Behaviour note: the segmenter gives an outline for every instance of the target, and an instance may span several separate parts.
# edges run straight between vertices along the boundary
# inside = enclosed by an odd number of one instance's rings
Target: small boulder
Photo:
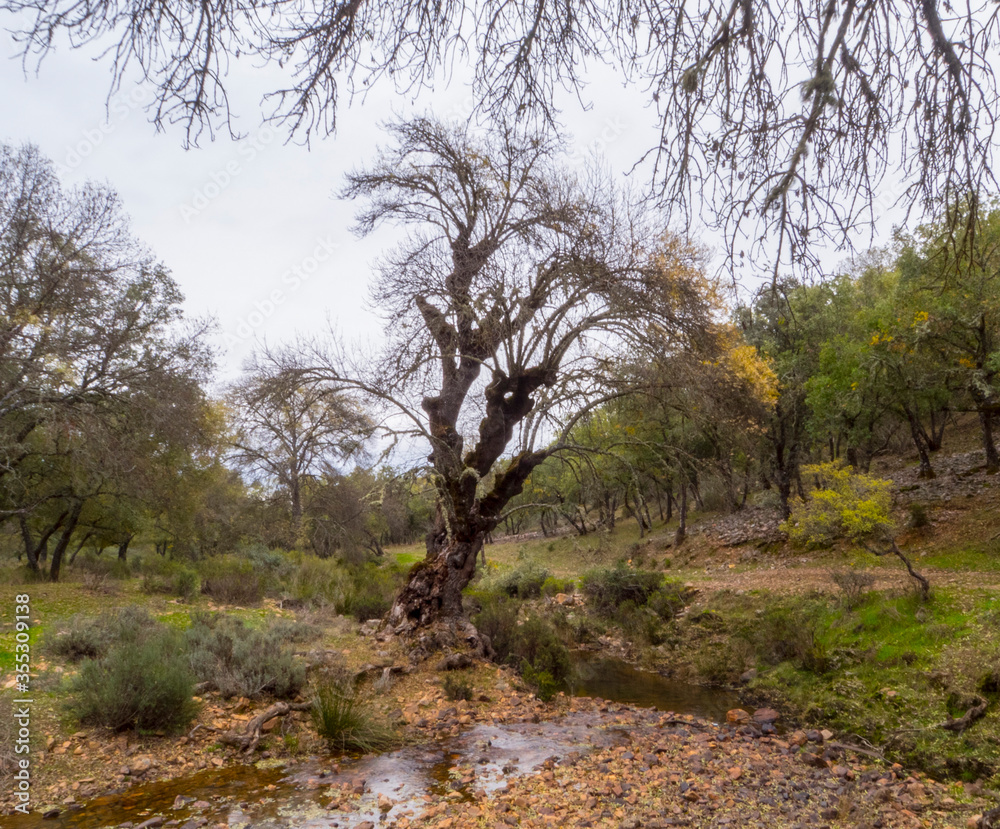
[[[733,724],[744,724],[750,721],[751,715],[743,709],[732,709],[727,711],[726,718],[727,722]]]
[[[438,663],[437,669],[440,671],[456,670],[468,668],[472,665],[472,661],[468,655],[460,652],[449,654]]]
[[[774,709],[770,708],[759,708],[753,714],[753,720],[759,724],[772,724],[780,719],[780,713]]]

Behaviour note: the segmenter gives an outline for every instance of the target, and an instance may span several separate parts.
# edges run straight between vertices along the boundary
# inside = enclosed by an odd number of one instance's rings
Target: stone
[[[377,800],[378,808],[381,813],[384,814],[390,811],[394,805],[392,800],[383,793],[379,793]]]
[[[133,774],[146,772],[153,767],[153,762],[151,758],[147,756],[140,756],[131,761],[130,770]]]
[[[753,714],[753,720],[759,724],[763,724],[765,723],[772,724],[780,719],[781,716],[779,712],[772,708],[759,708]]]
[[[793,746],[799,747],[804,745],[808,742],[808,738],[805,732],[800,730],[797,730],[790,735],[789,739],[789,743]]]
[[[472,665],[472,661],[467,654],[459,652],[449,654],[438,663],[437,670],[442,671],[456,670],[468,668]]]
[[[751,716],[748,712],[742,709],[732,709],[727,711],[726,718],[727,722],[733,724],[744,724],[750,720]]]
[[[164,824],[164,818],[158,816],[149,819],[137,825],[134,829],[156,829]]]

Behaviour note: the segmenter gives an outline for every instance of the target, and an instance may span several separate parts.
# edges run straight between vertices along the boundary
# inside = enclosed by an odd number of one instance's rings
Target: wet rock
[[[356,825],[355,829],[375,829],[375,824],[370,821],[364,821]]]
[[[164,824],[164,818],[158,816],[149,819],[137,825],[134,829],[156,829]]]
[[[779,720],[781,716],[779,712],[772,708],[761,708],[754,711],[753,716],[753,720],[759,724],[772,724]]]
[[[727,722],[733,724],[746,724],[751,718],[750,713],[742,709],[732,709],[727,711],[726,718]]]

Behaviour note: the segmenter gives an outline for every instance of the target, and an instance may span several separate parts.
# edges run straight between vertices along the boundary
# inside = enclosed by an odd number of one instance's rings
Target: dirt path
[[[699,576],[692,580],[702,592],[725,590],[741,592],[764,591],[786,594],[801,594],[813,591],[834,594],[839,591],[831,579],[832,565],[823,566],[785,561],[752,569],[742,570],[724,565],[708,568],[703,578]],[[946,571],[928,569],[925,573],[933,586],[970,589],[1000,590],[1000,574],[992,572]],[[874,588],[880,590],[909,587],[913,582],[901,567],[897,570],[883,569],[868,571],[877,578]]]

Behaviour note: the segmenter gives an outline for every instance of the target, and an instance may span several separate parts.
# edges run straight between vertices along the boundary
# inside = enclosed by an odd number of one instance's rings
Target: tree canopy
[[[12,19],[26,60],[44,57],[66,35],[75,46],[95,43],[111,64],[113,89],[135,68],[157,89],[151,115],[158,127],[181,123],[188,144],[232,122],[230,66],[238,62],[269,69],[265,114],[305,140],[334,132],[340,106],[373,90],[405,92],[439,83],[467,61],[480,114],[494,121],[514,117],[557,121],[555,94],[560,88],[586,95],[587,66],[605,62],[647,93],[660,118],[660,138],[649,149],[656,162],[653,185],[665,202],[690,219],[699,216],[725,231],[732,264],[757,253],[777,262],[814,262],[815,242],[827,239],[842,244],[894,202],[935,212],[996,185],[992,164],[997,115],[996,54],[1000,9],[988,0],[957,6],[924,0],[832,0],[826,3],[710,0],[679,4],[665,0],[583,0],[571,3],[402,0],[292,4],[279,0],[257,0],[164,6],[139,0],[2,0],[0,9],[22,15]]]

